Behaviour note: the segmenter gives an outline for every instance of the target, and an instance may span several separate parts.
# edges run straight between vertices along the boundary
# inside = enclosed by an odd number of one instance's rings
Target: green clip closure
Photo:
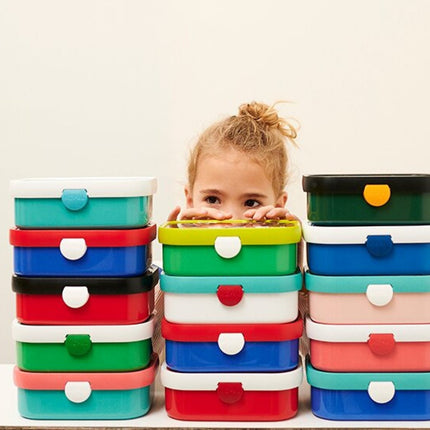
[[[83,209],[87,205],[89,198],[86,189],[64,189],[62,193],[62,197],[61,198],[62,202],[67,209],[71,211],[79,211]]]
[[[71,356],[77,357],[81,357],[86,355],[90,352],[92,345],[91,338],[90,340],[90,335],[86,334],[70,334],[66,336],[65,345],[67,350]]]

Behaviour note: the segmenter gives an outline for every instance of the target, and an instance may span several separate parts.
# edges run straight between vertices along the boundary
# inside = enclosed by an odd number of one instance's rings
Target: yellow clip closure
[[[364,187],[363,196],[366,202],[370,205],[376,207],[380,207],[386,204],[389,200],[391,196],[391,191],[389,186],[385,184],[369,184]]]

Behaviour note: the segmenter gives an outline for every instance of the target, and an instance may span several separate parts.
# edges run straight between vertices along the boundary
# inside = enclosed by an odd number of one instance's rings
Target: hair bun
[[[295,139],[297,137],[297,133],[294,127],[285,120],[279,117],[274,105],[270,106],[263,103],[259,103],[254,101],[254,102],[243,104],[239,107],[239,116],[250,118],[266,128],[273,128],[277,129],[285,136],[291,139]]]

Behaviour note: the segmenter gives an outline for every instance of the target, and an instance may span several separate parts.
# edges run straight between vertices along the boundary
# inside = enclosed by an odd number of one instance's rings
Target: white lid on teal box
[[[10,189],[11,195],[15,198],[61,198],[64,189],[85,189],[89,197],[131,197],[150,196],[156,193],[157,187],[157,179],[154,177],[72,177],[68,178],[29,178],[14,180],[10,181]]]

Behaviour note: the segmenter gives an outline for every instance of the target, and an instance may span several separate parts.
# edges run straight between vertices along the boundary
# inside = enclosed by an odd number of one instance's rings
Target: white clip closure
[[[221,333],[218,338],[218,345],[221,351],[227,355],[235,355],[242,351],[246,342],[242,333]]]
[[[374,402],[380,404],[384,404],[390,402],[393,398],[395,394],[395,387],[392,381],[373,381],[370,382],[367,390],[370,397]]]
[[[380,307],[385,306],[390,303],[393,297],[393,287],[389,284],[369,284],[366,291],[366,296],[369,302],[374,305]]]
[[[76,309],[84,306],[88,301],[90,295],[86,286],[64,286],[62,293],[62,297],[63,301],[68,307]]]
[[[229,259],[233,258],[238,255],[241,250],[241,246],[242,246],[241,242],[240,237],[234,236],[229,237],[227,236],[220,236],[215,239],[214,247],[217,253],[221,258]]]
[[[65,384],[65,394],[68,400],[74,403],[82,403],[86,401],[90,397],[92,390],[89,382],[70,381]]]
[[[81,238],[63,238],[60,243],[60,252],[66,259],[71,260],[77,260],[83,257],[87,250],[85,239]]]

